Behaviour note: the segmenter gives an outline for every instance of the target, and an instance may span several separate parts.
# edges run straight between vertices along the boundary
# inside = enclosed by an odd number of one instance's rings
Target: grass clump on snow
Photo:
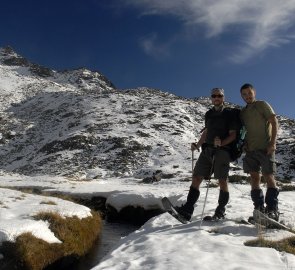
[[[248,184],[250,182],[250,178],[247,176],[245,176],[233,174],[234,175],[229,175],[228,178],[229,183],[240,184]]]
[[[58,239],[62,241],[62,243],[53,243],[51,244],[41,239],[37,238],[30,233],[24,233],[17,237],[15,243],[10,244],[9,250],[18,262],[17,264],[21,269],[40,270],[53,263],[64,258],[68,258],[77,259],[87,253],[93,246],[101,233],[102,227],[102,221],[100,215],[92,210],[92,216],[86,218],[80,219],[77,216],[64,218],[56,213],[45,212],[39,213],[33,218],[46,221],[51,225],[49,227]]]
[[[295,255],[295,236],[293,236],[281,240],[275,241],[271,240],[267,240],[263,238],[259,238],[255,240],[251,240],[246,242],[245,243],[246,246],[259,247],[264,247],[273,248],[281,252],[285,252],[290,253]]]

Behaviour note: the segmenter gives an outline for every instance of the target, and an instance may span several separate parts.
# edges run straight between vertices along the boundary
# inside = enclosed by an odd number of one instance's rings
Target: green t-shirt
[[[271,116],[275,114],[271,106],[267,102],[263,101],[256,101],[251,104],[247,104],[247,106],[242,109],[241,114],[241,119],[245,126],[247,131],[246,136],[246,140],[247,150],[250,151],[261,150],[265,150],[270,142],[271,136],[271,126],[268,120]]]

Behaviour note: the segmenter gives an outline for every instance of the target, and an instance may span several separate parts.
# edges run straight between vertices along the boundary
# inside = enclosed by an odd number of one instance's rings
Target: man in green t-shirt
[[[277,220],[279,219],[278,204],[278,195],[279,193],[274,176],[276,170],[275,157],[276,143],[278,128],[278,122],[275,114],[271,106],[266,101],[256,101],[256,91],[251,84],[244,84],[240,90],[242,98],[248,104],[241,110],[241,119],[245,126],[247,131],[246,138],[246,144],[245,148],[246,154],[243,160],[243,168],[245,173],[249,173],[251,178],[251,197],[255,208],[265,213],[267,213],[270,218]],[[267,189],[265,197],[261,188],[260,187],[260,172],[261,172],[267,184]],[[266,207],[263,205],[265,201]]]

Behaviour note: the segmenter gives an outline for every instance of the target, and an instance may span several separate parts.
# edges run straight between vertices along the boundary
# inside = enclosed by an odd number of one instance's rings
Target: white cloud
[[[152,33],[152,34],[142,37],[139,42],[140,45],[143,49],[145,53],[154,57],[159,58],[164,58],[168,56],[169,54],[169,42],[164,43],[159,41],[158,37],[156,33]]]
[[[238,63],[243,62],[257,54],[273,46],[280,46],[294,39],[294,34],[290,31],[295,25],[295,0],[219,0],[171,0],[167,1],[149,0],[125,0],[124,3],[140,8],[143,15],[171,15],[176,17],[182,21],[185,26],[190,27],[203,28],[205,32],[205,37],[209,39],[213,37],[220,36],[231,31],[237,32],[240,39],[235,41],[234,48],[234,54],[229,58],[233,61]],[[150,52],[157,49],[156,39],[154,39],[149,48]]]

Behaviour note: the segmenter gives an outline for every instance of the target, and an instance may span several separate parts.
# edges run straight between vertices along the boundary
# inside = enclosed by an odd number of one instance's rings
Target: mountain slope
[[[133,176],[143,177],[161,169],[166,176],[187,173],[191,170],[191,159],[190,142],[195,141],[203,125],[204,114],[210,106],[210,102],[207,98],[186,99],[158,90],[143,88],[124,90],[119,90],[104,76],[97,72],[81,69],[59,72],[31,63],[17,54],[10,48],[0,49],[0,79],[1,129],[2,137],[0,141],[0,168],[4,171],[16,172],[26,174],[58,174],[90,178],[105,176]],[[288,178],[293,178],[295,174],[294,156],[295,152],[294,127],[294,120],[279,117],[281,127],[279,137],[278,151],[279,175]]]

